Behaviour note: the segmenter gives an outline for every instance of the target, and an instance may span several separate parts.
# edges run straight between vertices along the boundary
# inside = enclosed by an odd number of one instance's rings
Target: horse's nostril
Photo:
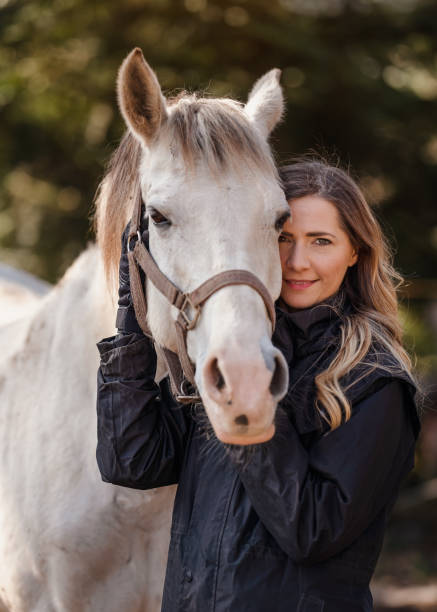
[[[244,414],[240,414],[242,415],[237,416],[234,421],[236,425],[246,426],[249,424],[248,417]]]
[[[219,391],[222,390],[225,385],[225,381],[222,373],[218,365],[218,363],[217,359],[214,359],[211,365],[212,375],[213,373],[214,382],[215,386]]]
[[[273,397],[282,398],[288,386],[288,373],[287,368],[283,365],[285,364],[285,360],[277,355],[275,357],[275,363],[274,370],[270,384],[269,389]]]

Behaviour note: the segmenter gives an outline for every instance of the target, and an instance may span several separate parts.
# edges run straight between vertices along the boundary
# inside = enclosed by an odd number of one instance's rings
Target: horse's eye
[[[279,217],[278,218],[275,223],[275,228],[277,232],[281,231],[283,226],[288,219],[289,219],[291,215],[290,212],[285,212]]]
[[[158,211],[155,210],[150,213],[150,216],[154,225],[161,226],[171,225],[171,222],[163,215]]]

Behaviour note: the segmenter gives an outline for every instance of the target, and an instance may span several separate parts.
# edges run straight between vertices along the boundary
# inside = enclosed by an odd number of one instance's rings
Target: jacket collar
[[[333,304],[328,301],[313,306],[309,308],[295,311],[289,310],[287,306],[280,302],[277,303],[277,307],[281,313],[282,318],[286,320],[289,324],[293,326],[298,333],[307,337],[311,335],[311,331],[314,325],[322,323],[328,324],[339,316]]]
[[[277,324],[274,337],[274,341],[284,354],[289,365],[292,359],[300,358],[311,354],[318,353],[329,345],[337,342],[341,320],[343,315],[351,310],[351,307],[341,292],[323,302],[306,309],[291,311],[289,307],[279,300],[276,304]]]

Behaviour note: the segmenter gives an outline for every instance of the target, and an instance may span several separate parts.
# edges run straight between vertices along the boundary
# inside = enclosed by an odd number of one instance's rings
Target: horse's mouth
[[[275,435],[275,425],[271,424],[268,428],[261,431],[253,431],[249,426],[239,426],[235,433],[216,430],[215,431],[217,437],[222,443],[241,446],[246,446],[268,442]]]

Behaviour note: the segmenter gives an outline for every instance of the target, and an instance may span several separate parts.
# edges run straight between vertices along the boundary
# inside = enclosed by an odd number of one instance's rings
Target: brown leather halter
[[[180,403],[189,403],[201,401],[199,394],[188,394],[186,387],[187,380],[196,391],[194,376],[194,367],[188,355],[187,348],[187,332],[195,327],[200,316],[202,306],[210,296],[223,287],[234,285],[247,285],[256,290],[263,300],[274,330],[275,323],[275,311],[273,301],[265,285],[252,273],[246,270],[228,270],[217,274],[207,280],[194,290],[188,293],[181,292],[161,271],[146,246],[142,241],[140,229],[142,200],[140,194],[135,203],[128,240],[128,255],[131,290],[136,317],[141,328],[146,335],[153,337],[147,324],[147,303],[145,295],[145,289],[142,285],[138,265],[142,269],[149,280],[167,299],[179,312],[175,324],[177,343],[177,354],[166,348],[157,345],[157,349],[167,364],[173,394]],[[131,240],[136,239],[134,249],[131,248]]]

